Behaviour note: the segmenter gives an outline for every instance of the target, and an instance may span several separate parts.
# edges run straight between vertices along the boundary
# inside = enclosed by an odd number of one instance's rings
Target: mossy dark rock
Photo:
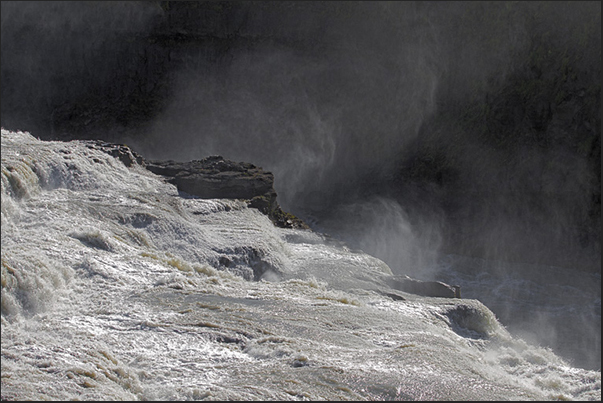
[[[250,201],[248,205],[250,207],[255,208],[259,210],[263,213],[268,215],[276,206],[276,192],[271,194],[266,194],[253,197]]]
[[[276,207],[271,210],[268,215],[273,222],[278,226],[284,228],[289,228],[308,229],[310,228],[304,221],[290,213],[283,211],[277,204]]]

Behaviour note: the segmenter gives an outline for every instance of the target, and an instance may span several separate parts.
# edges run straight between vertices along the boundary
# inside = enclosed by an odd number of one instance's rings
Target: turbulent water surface
[[[397,292],[406,299],[392,298],[384,279],[392,273],[385,263],[364,253],[351,250],[312,231],[276,228],[267,217],[238,200],[202,200],[179,194],[176,188],[138,165],[127,168],[120,161],[81,142],[41,142],[28,133],[2,130],[2,399],[262,399],[296,400],[311,399],[503,399],[557,399],[600,400],[600,372],[576,368],[547,349],[538,347],[511,335],[484,304],[475,299],[425,298]],[[456,270],[448,276],[477,289],[480,277]]]

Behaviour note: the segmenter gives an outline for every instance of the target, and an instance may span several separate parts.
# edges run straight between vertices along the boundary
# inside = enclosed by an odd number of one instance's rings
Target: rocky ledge
[[[125,166],[130,167],[135,164],[140,165],[144,167],[146,165],[144,159],[139,155],[133,151],[126,145],[112,143],[100,140],[83,140],[87,147],[91,149],[96,149],[106,153],[121,161]]]
[[[282,210],[276,200],[277,196],[273,186],[274,182],[274,175],[250,163],[229,161],[220,156],[210,156],[203,159],[186,162],[178,162],[170,160],[146,160],[127,146],[98,140],[85,141],[88,147],[100,150],[120,160],[128,167],[137,164],[144,167],[154,173],[165,177],[167,181],[177,186],[178,190],[193,196],[209,199],[214,198],[241,199],[248,201],[248,206],[259,210],[270,218],[276,226],[286,228],[310,229],[308,225],[295,216]]]
[[[248,200],[248,206],[259,210],[270,218],[277,226],[285,228],[309,228],[302,220],[289,213],[284,212],[276,202],[277,195],[273,187],[274,181],[274,175],[250,163],[229,161],[220,156],[211,156],[203,159],[185,162],[149,160],[145,162],[146,168],[156,174],[166,177],[169,182],[177,186],[179,191],[202,198],[223,198]]]
[[[146,161],[146,168],[152,172],[166,177],[182,191],[203,198],[219,198],[252,199],[258,196],[264,196],[271,200],[276,199],[276,193],[273,188],[274,179],[272,173],[268,172],[249,163],[238,163],[224,159],[220,156],[211,156],[200,160],[195,160],[187,162],[163,161]]]

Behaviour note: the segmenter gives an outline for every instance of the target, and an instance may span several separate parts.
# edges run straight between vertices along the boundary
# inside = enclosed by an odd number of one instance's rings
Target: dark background
[[[10,130],[26,130],[43,140],[100,139],[127,144],[148,159],[190,160],[216,154],[232,160],[250,162],[274,173],[280,205],[318,228],[386,261],[395,272],[426,278],[440,255],[449,253],[504,262],[528,263],[600,274],[601,154],[601,2],[592,2],[178,2],[1,2],[1,125]]]

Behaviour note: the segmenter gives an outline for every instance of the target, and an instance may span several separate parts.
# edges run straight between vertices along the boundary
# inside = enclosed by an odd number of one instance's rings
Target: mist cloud
[[[509,14],[508,22],[490,23],[504,5],[480,3],[378,2],[294,3],[271,6],[265,4],[235,12],[228,32],[236,32],[239,38],[219,58],[209,61],[202,55],[186,54],[187,60],[179,70],[169,105],[149,128],[149,134],[138,147],[146,154],[156,158],[193,159],[216,153],[230,159],[251,161],[275,173],[279,201],[285,208],[302,215],[320,214],[322,219],[334,224],[327,216],[337,216],[340,222],[336,227],[339,236],[364,240],[356,243],[394,266],[415,272],[415,266],[431,262],[440,242],[433,241],[438,236],[418,237],[418,233],[431,234],[443,226],[441,212],[436,208],[412,224],[406,219],[413,209],[384,188],[399,168],[402,161],[412,155],[426,123],[438,112],[438,101],[461,102],[498,85],[521,59],[529,44],[529,22],[521,9]],[[478,178],[499,171],[498,156],[490,160],[486,149],[459,155],[469,181],[480,184],[495,180]],[[409,245],[422,245],[422,257],[415,253],[412,265],[401,256]],[[357,227],[364,224],[365,232],[387,238],[378,247],[368,241],[376,236],[361,236]],[[430,200],[403,195],[408,202],[430,204]],[[446,130],[439,132],[442,144],[450,141]],[[388,222],[397,223],[395,231],[382,225]]]
[[[409,140],[415,137],[423,119],[434,111],[435,95],[440,73],[433,59],[434,50],[417,43],[416,37],[431,37],[429,25],[407,39],[393,22],[377,27],[370,15],[377,17],[386,11],[380,6],[371,7],[361,13],[360,6],[344,4],[341,18],[302,26],[286,24],[288,18],[310,22],[322,9],[314,5],[302,9],[307,15],[285,14],[284,20],[251,21],[242,35],[259,35],[264,39],[250,49],[234,48],[218,66],[200,61],[192,62],[180,72],[174,97],[169,107],[158,119],[153,129],[157,146],[150,153],[163,157],[188,159],[210,154],[220,154],[235,160],[251,160],[275,173],[283,205],[291,205],[308,195],[324,194],[323,204],[337,193],[356,185],[359,178],[368,173],[378,176],[390,171]],[[295,46],[283,46],[286,40],[293,41]],[[333,11],[324,5],[325,12]]]
[[[526,228],[535,228],[537,214],[554,223],[557,233],[567,232],[586,211],[593,174],[585,159],[560,147],[510,155],[483,143],[473,134],[457,130],[458,116],[448,116],[448,122],[436,121],[444,105],[486,102],[486,96],[501,89],[519,66],[529,65],[537,36],[550,38],[560,47],[579,48],[591,39],[584,36],[600,11],[600,3],[482,2],[177,2],[2,2],[2,124],[8,128],[32,130],[45,139],[59,134],[60,123],[75,136],[96,136],[128,143],[148,158],[197,159],[215,153],[234,160],[251,162],[273,172],[282,207],[301,215],[325,212],[349,212],[383,198],[399,204],[399,209],[381,209],[395,221],[415,215],[416,204],[434,205],[432,198],[467,203],[459,215],[473,223],[474,237],[496,239],[501,232],[511,239]],[[419,191],[405,181],[406,164],[418,156],[425,144],[444,153],[459,191],[433,183],[418,185],[431,190]],[[440,207],[436,206],[420,220],[426,228],[442,228]],[[549,204],[540,200],[540,211],[530,206],[530,192],[556,194]],[[600,66],[600,50],[579,55],[585,66]],[[486,242],[490,251],[509,249],[504,242]],[[552,140],[568,134],[552,127],[546,133]],[[431,232],[415,226],[407,235]],[[145,123],[135,125],[133,116]]]

